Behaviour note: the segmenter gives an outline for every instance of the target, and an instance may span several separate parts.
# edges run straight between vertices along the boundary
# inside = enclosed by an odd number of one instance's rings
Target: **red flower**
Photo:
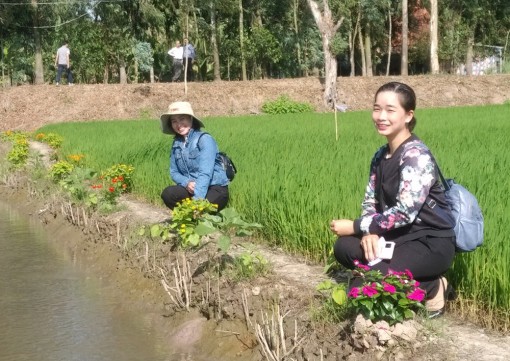
[[[118,180],[122,182],[124,180],[123,176],[118,176]]]
[[[118,181],[117,177],[114,177],[112,180],[113,183],[116,183]]]
[[[109,191],[113,193],[115,191],[114,187],[109,187]]]

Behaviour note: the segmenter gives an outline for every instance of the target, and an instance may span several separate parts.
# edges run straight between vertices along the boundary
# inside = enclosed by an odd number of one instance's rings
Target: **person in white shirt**
[[[56,81],[56,85],[60,85],[61,75],[65,70],[67,74],[67,81],[68,85],[73,85],[73,78],[72,73],[70,69],[70,52],[67,41],[64,41],[61,46],[57,51],[55,58],[55,66],[57,69]]]
[[[168,53],[172,58],[173,56],[173,74],[172,81],[174,82],[178,82],[182,72],[183,66],[183,48],[181,45],[180,41],[176,41],[175,46],[168,51]]]

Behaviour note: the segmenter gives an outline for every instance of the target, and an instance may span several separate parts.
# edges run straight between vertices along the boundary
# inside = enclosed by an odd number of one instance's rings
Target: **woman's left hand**
[[[352,220],[344,219],[340,219],[342,220],[332,220],[330,224],[330,230],[335,234],[338,236],[342,236],[353,235],[354,233],[354,225]]]

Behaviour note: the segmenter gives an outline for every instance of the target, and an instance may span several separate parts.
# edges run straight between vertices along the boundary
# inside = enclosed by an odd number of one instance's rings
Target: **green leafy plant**
[[[29,153],[29,149],[28,136],[25,132],[6,131],[1,133],[0,139],[11,142],[12,146],[11,150],[7,154],[7,159],[11,165],[15,168],[21,167],[25,165],[28,159]]]
[[[424,306],[422,302],[425,296],[425,291],[419,287],[419,282],[415,280],[409,270],[402,272],[389,271],[388,274],[383,276],[381,272],[377,270],[372,270],[367,266],[355,261],[356,269],[352,271],[354,276],[363,277],[363,285],[359,288],[354,286],[348,293],[349,304],[358,314],[362,314],[365,318],[376,322],[382,320],[386,321],[391,325],[414,317],[414,310],[423,309]]]
[[[302,113],[313,112],[314,108],[310,104],[294,101],[290,99],[287,95],[283,95],[275,100],[264,103],[262,107],[262,111],[269,114],[281,114],[298,113]]]
[[[267,259],[259,252],[255,248],[254,244],[242,244],[241,246],[246,250],[239,255],[234,258],[234,267],[235,274],[238,279],[249,279],[253,278],[257,275],[262,275],[266,273],[269,269],[269,265]]]
[[[261,228],[261,225],[254,223],[249,223],[241,219],[240,215],[232,208],[227,208],[217,213],[217,205],[211,203],[205,199],[195,199],[187,198],[179,203],[173,210],[172,215],[172,220],[170,224],[157,224],[150,227],[141,227],[139,234],[142,235],[147,234],[147,230],[152,238],[159,237],[165,240],[175,237],[182,248],[192,248],[200,246],[202,241],[205,236],[215,233],[221,234],[217,239],[218,248],[222,253],[227,253],[230,247],[232,236],[247,236],[252,234],[254,229]]]
[[[342,283],[338,284],[328,279],[323,281],[316,286],[316,290],[322,295],[324,301],[319,308],[313,310],[314,318],[318,320],[322,320],[326,322],[331,322],[338,323],[345,319],[345,315],[348,313],[347,304],[347,298],[346,285]]]
[[[49,173],[50,177],[54,182],[58,182],[70,175],[74,168],[74,165],[66,161],[58,161],[51,166]]]

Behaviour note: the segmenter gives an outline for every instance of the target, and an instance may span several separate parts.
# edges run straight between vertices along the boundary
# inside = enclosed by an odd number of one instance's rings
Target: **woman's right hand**
[[[362,237],[360,244],[364,252],[365,259],[369,262],[370,262],[376,258],[377,258],[378,254],[379,246],[379,236],[375,234],[370,234]]]
[[[195,185],[196,185],[195,181],[191,181],[187,184],[186,189],[190,194],[194,194],[195,189]]]

